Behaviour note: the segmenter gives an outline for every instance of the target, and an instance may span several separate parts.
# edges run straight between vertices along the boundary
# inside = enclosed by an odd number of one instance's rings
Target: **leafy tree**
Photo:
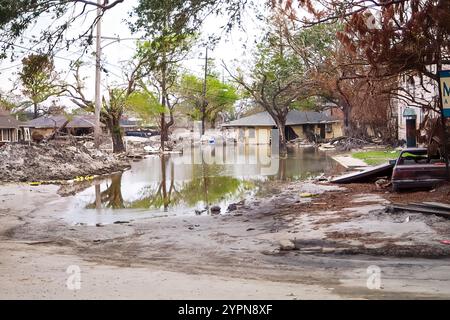
[[[214,127],[218,116],[232,111],[234,104],[239,98],[236,87],[230,84],[221,82],[216,75],[209,75],[206,80],[206,101],[204,101],[203,92],[204,79],[202,79],[194,75],[186,74],[181,77],[181,80],[179,86],[179,93],[183,100],[184,104],[187,109],[187,114],[194,120],[201,120],[203,124],[203,129],[206,120],[210,122],[212,128]]]
[[[140,80],[139,85],[143,91],[147,94],[148,98],[152,97],[156,97],[161,111],[160,115],[161,145],[163,152],[165,148],[165,143],[168,139],[170,127],[174,124],[174,118],[173,113],[174,109],[177,104],[177,100],[174,96],[174,87],[178,73],[178,65],[183,60],[191,46],[191,36],[187,34],[180,34],[168,33],[165,31],[152,41],[147,41],[139,44],[136,56],[141,62],[139,74]],[[166,118],[166,114],[169,114],[169,122]],[[150,101],[153,106],[156,101]],[[149,105],[150,109],[154,109]]]
[[[125,151],[120,123],[121,118],[126,109],[133,106],[136,102],[139,94],[136,90],[136,83],[139,78],[139,67],[141,63],[137,62],[136,66],[129,72],[127,86],[108,87],[108,95],[102,99],[102,108],[100,114],[100,118],[106,125],[111,135],[114,153],[120,153]],[[94,112],[95,107],[94,102],[86,97],[85,90],[85,85],[80,75],[80,68],[84,65],[80,62],[76,62],[74,66],[75,67],[74,76],[75,81],[71,84],[66,84],[67,92],[73,103],[82,109],[88,112]]]
[[[9,99],[7,98],[9,97],[3,97],[1,94],[0,97],[0,109],[5,110],[11,112],[16,108],[16,104]]]
[[[340,42],[345,48],[350,59],[363,59],[366,66],[363,74],[354,74],[353,78],[366,78],[367,82],[375,83],[375,87],[382,88],[382,100],[389,94],[389,100],[400,101],[406,104],[421,107],[433,117],[433,112],[442,113],[442,105],[436,93],[434,99],[424,99],[421,93],[425,91],[432,92],[438,85],[438,71],[442,70],[443,66],[450,64],[450,4],[449,0],[418,0],[370,1],[299,0],[286,2],[284,12],[291,20],[299,22],[306,27],[317,25],[323,25],[338,21],[346,27],[336,35]],[[296,13],[295,4],[298,4],[310,14],[299,17]],[[435,137],[428,137],[429,142],[435,138],[440,141],[445,141],[444,135],[440,134]],[[445,117],[440,117],[442,129],[447,125]],[[368,115],[369,108],[367,108],[358,115]],[[379,106],[379,103],[373,103],[372,106]],[[271,2],[277,7],[276,0]],[[429,117],[425,116],[424,121],[428,121]]]
[[[319,111],[331,104],[342,111],[344,119],[344,131],[347,136],[354,136],[362,138],[369,137],[374,133],[378,136],[391,141],[395,136],[395,129],[396,125],[392,120],[391,90],[396,87],[396,79],[378,79],[372,76],[370,64],[365,56],[361,53],[349,54],[336,36],[345,30],[345,24],[332,21],[320,24],[313,24],[299,33],[296,28],[303,27],[294,21],[295,28],[291,27],[293,21],[287,20],[285,27],[289,45],[304,62],[310,77],[315,82],[310,94],[317,96],[314,100],[309,99],[303,102],[305,108],[312,107]],[[324,98],[328,103],[325,107]]]
[[[139,0],[138,4],[130,15],[130,17],[138,17],[137,21],[131,25],[133,31],[144,30],[150,34],[158,34],[162,27],[170,27],[171,31],[178,34],[183,33],[195,33],[199,28],[207,16],[213,14],[226,14],[229,18],[227,23],[224,27],[229,30],[235,25],[241,23],[243,9],[250,4],[251,1],[245,0],[168,0],[164,1],[154,0]]]
[[[105,15],[107,11],[125,2],[125,0],[105,0],[98,4],[96,0],[2,0],[0,4],[0,28],[1,32],[0,59],[5,58],[11,50],[14,59],[14,50],[21,47],[17,40],[30,41],[22,36],[37,21],[42,18],[47,18],[48,24],[44,25],[38,36],[32,41],[38,49],[43,49],[45,45],[49,54],[59,43],[67,47],[75,43],[80,43],[86,46],[90,45],[94,39],[93,32],[99,18]],[[171,24],[181,28],[188,22],[192,22],[190,30],[197,30],[208,14],[226,14],[229,18],[224,28],[229,30],[235,25],[241,22],[243,8],[252,1],[245,0],[139,0],[136,9],[130,15],[134,18],[137,13],[139,20],[135,25],[136,29],[156,29],[163,25],[165,15],[161,14],[168,3],[174,10],[175,14]],[[81,26],[86,26],[76,32],[68,32],[72,26]],[[99,15],[89,14],[97,8],[101,10]]]
[[[192,7],[186,6],[185,1],[174,0],[170,1],[140,0],[138,6],[134,9],[133,14],[137,16],[136,22],[130,26],[132,31],[142,31],[153,40],[140,43],[138,47],[137,56],[146,62],[142,65],[143,72],[146,76],[142,83],[146,85],[151,85],[155,90],[155,94],[158,98],[163,110],[160,116],[161,142],[161,147],[164,152],[165,147],[165,143],[168,139],[170,127],[174,124],[173,111],[176,104],[176,99],[174,99],[172,90],[176,81],[179,63],[185,58],[192,45],[192,40],[194,36],[194,26],[197,25],[198,14],[203,9],[204,1],[195,2]],[[169,113],[170,120],[166,121],[166,112]]]
[[[32,41],[37,45],[47,45],[49,54],[57,44],[62,42],[68,47],[73,43],[82,40],[87,46],[93,41],[93,31],[99,17],[97,16],[93,17],[88,15],[94,8],[101,8],[100,16],[104,15],[106,11],[125,1],[126,0],[105,0],[100,5],[94,0],[90,1],[84,0],[2,0],[0,4],[0,29],[2,32],[0,37],[1,45],[0,59],[5,58],[8,52],[20,46],[16,43],[18,39],[23,40],[24,33],[40,18],[46,16],[52,18],[46,27],[44,26],[38,36]],[[80,26],[80,22],[87,26],[82,32],[77,32],[75,37],[71,38],[67,38],[67,32],[71,26],[75,25]],[[86,21],[87,17],[91,20]]]
[[[39,108],[39,104],[45,101],[50,97],[63,92],[64,90],[58,83],[58,74],[56,73],[52,59],[47,55],[32,54],[22,60],[23,65],[22,70],[19,75],[21,81],[24,88],[23,93],[30,99],[34,109],[34,118],[38,118],[39,112],[43,110]]]
[[[450,2],[446,0],[403,0],[374,2],[370,1],[358,1],[357,8],[353,0],[343,3],[330,0],[325,1],[313,0],[298,0],[299,4],[312,14],[305,18],[298,18],[292,10],[293,2],[289,2],[286,12],[292,19],[300,21],[305,26],[329,23],[331,21],[341,21],[345,27],[343,31],[338,33],[338,38],[351,56],[363,56],[370,68],[366,74],[371,77],[384,79],[402,78],[412,82],[417,82],[421,85],[430,81],[437,85],[438,78],[437,71],[442,70],[442,65],[450,63]],[[405,81],[400,86],[392,88],[391,92],[399,99],[411,104],[438,111],[440,107],[436,100],[432,101],[422,101],[405,87]]]
[[[240,23],[243,6],[247,4],[248,0],[169,0],[165,1],[153,0],[139,0],[138,4],[130,15],[138,19],[130,25],[132,32],[143,31],[147,37],[151,36],[152,40],[140,46],[138,56],[149,58],[148,70],[147,74],[151,75],[149,83],[156,87],[156,92],[164,109],[169,113],[170,120],[166,123],[166,112],[162,113],[160,121],[161,135],[161,146],[164,151],[164,141],[168,139],[168,132],[173,123],[173,107],[177,104],[177,100],[173,93],[173,89],[176,82],[178,71],[178,65],[185,57],[192,45],[192,41],[203,22],[208,15],[221,13],[225,12],[229,17],[228,24],[224,27],[229,29],[236,23]]]
[[[255,64],[253,68],[250,82],[242,75],[232,76],[237,82],[245,88],[255,101],[265,109],[273,119],[276,124],[279,131],[280,141],[280,155],[287,155],[286,125],[287,115],[296,105],[310,96],[309,90],[312,84],[308,76],[305,60],[295,52],[288,43],[284,27],[284,23],[279,15],[274,15],[270,20],[270,28],[258,47],[255,59]]]
[[[149,91],[147,87],[142,83],[139,90],[133,93],[128,97],[127,104],[128,109],[136,114],[141,118],[146,121],[157,120],[160,114],[165,111],[161,104],[160,105],[159,99],[155,96],[153,92]]]

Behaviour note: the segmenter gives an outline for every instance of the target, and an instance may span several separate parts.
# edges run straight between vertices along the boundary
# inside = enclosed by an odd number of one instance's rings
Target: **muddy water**
[[[150,156],[139,162],[134,163],[130,170],[113,176],[101,182],[97,182],[69,199],[69,211],[66,217],[70,223],[85,223],[90,225],[99,223],[106,224],[118,221],[127,221],[142,218],[170,215],[181,215],[210,214],[212,206],[220,206],[222,215],[226,212],[229,205],[265,193],[269,181],[285,181],[300,180],[335,170],[337,164],[325,153],[312,149],[290,149],[287,159],[281,159],[277,156],[273,156],[268,146],[205,146],[185,150],[183,154],[175,154],[164,156]]]

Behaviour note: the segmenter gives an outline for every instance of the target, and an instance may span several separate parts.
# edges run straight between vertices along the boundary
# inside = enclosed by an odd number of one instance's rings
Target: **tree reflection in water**
[[[254,187],[254,183],[227,176],[217,176],[215,175],[219,169],[214,166],[203,163],[202,165],[192,165],[192,171],[193,179],[186,182],[175,182],[175,163],[167,156],[160,156],[161,178],[159,182],[150,184],[144,187],[139,193],[138,199],[133,201],[124,201],[121,190],[122,186],[122,173],[112,176],[106,190],[100,192],[100,185],[95,185],[95,202],[88,205],[86,208],[91,209],[109,208],[112,209],[155,209],[168,211],[170,207],[179,206],[183,205],[189,207],[193,207],[201,205],[206,209],[211,205],[217,204],[222,201],[235,197]]]
[[[210,166],[214,172],[214,166],[205,164],[199,165],[192,165],[192,173],[194,178],[187,182],[181,182],[175,183],[175,166],[173,161],[166,157],[161,157],[161,181],[156,185],[148,185],[142,190],[140,199],[129,203],[128,207],[133,208],[163,209],[167,211],[169,207],[173,207],[179,205],[184,205],[189,207],[193,207],[202,204],[206,210],[210,205],[232,197],[250,188],[251,183],[242,181],[236,178],[225,176],[210,176]],[[168,166],[170,166],[170,175],[167,171]]]
[[[122,184],[122,173],[111,176],[110,182],[105,191],[101,191],[99,184],[95,185],[95,202],[87,206],[88,209],[96,209],[98,210],[102,208],[115,209],[120,209],[125,208],[124,200],[123,199],[121,190]]]
[[[149,159],[140,166],[141,170],[152,170],[151,175],[138,170],[112,176],[106,186],[106,190],[102,191],[99,184],[95,186],[95,200],[88,204],[85,208],[94,209],[106,208],[113,209],[143,209],[165,211],[183,209],[207,209],[212,205],[219,205],[223,206],[232,201],[239,201],[251,193],[256,194],[264,188],[264,182],[268,180],[276,180],[281,181],[306,179],[313,173],[322,173],[325,167],[330,167],[327,158],[321,154],[314,151],[302,150],[295,150],[288,159],[278,158],[267,158],[277,163],[274,172],[266,175],[258,174],[259,168],[269,165],[265,161],[267,150],[263,149],[256,149],[256,157],[250,158],[248,154],[244,152],[245,158],[250,163],[241,164],[236,157],[239,150],[235,149],[213,150],[211,155],[216,158],[227,152],[234,156],[234,162],[221,163],[217,161],[209,162],[207,158],[199,155],[200,163],[193,161],[188,164],[175,162],[176,156],[163,156]],[[121,188],[132,185],[136,181],[143,184],[136,192],[130,195],[127,191],[124,199]],[[142,180],[143,175],[148,176],[148,180]],[[244,159],[241,152],[240,161]]]

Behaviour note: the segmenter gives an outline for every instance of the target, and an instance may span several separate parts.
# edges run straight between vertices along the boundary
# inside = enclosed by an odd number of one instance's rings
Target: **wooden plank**
[[[422,202],[425,204],[436,207],[441,209],[448,210],[450,211],[450,205],[448,204],[441,203],[437,202]]]
[[[360,172],[356,172],[344,175],[333,179],[331,182],[336,183],[349,183],[363,181],[367,181],[374,178],[383,176],[390,175],[393,168],[394,164],[387,163],[374,167],[372,167],[366,170]]]
[[[416,202],[408,204],[411,205],[416,206],[433,210],[444,211],[448,211],[450,214],[450,206],[446,206],[445,204],[434,203],[428,202],[418,203],[414,203]]]
[[[423,208],[432,210],[445,211],[449,213],[450,213],[450,206],[448,207],[445,206],[445,204],[439,205],[439,203],[435,201],[436,205],[434,205],[429,202],[421,202],[423,203],[417,202],[413,202],[408,204],[411,205]]]
[[[396,204],[389,206],[393,209],[399,211],[405,211],[416,212],[426,214],[430,214],[439,216],[447,218],[450,218],[450,212],[431,209],[429,209],[424,207],[409,205],[397,205]]]

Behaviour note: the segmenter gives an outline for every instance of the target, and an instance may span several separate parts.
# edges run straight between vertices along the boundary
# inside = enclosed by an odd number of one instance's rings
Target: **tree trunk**
[[[38,105],[37,103],[33,103],[34,109],[34,119],[38,118],[39,114],[38,116]]]
[[[122,174],[118,174],[120,175],[114,175],[111,179],[111,184],[108,189],[104,192],[106,196],[107,200],[106,201],[106,207],[109,208],[116,209],[120,209],[124,208],[124,202],[123,197],[121,191],[122,178]]]
[[[344,135],[348,137],[352,136],[353,132],[352,133],[351,120],[351,107],[347,104],[344,102],[343,108],[344,120]]]
[[[287,143],[285,131],[286,125],[285,126],[285,121],[278,119],[277,124],[277,125],[279,132],[279,146],[280,156],[282,157],[286,157],[287,155]]]
[[[206,116],[205,107],[203,107],[202,110],[202,119],[201,117],[202,125],[202,137],[205,133],[205,128],[206,120]]]
[[[164,137],[165,141],[169,141],[169,137],[170,127],[174,125],[174,120],[173,111],[170,106],[166,97],[167,104],[169,108],[169,115],[170,119],[169,122],[165,122],[165,135]]]
[[[216,128],[217,116],[210,120],[211,129],[215,129]]]
[[[163,201],[164,211],[167,212],[170,202],[167,194],[166,165],[166,159],[164,154],[163,154],[161,155],[160,156],[161,164],[162,182],[161,180],[162,189],[162,193]]]
[[[165,142],[167,139],[167,131],[165,123],[165,113],[162,113],[160,119],[160,124],[161,130],[160,137],[161,151],[164,152],[165,150]]]
[[[119,122],[120,117],[115,119],[115,117],[109,120],[108,121],[108,126],[111,133],[112,140],[113,144],[113,153],[120,153],[125,152],[125,147],[123,141],[122,134],[120,126],[120,120]]]

